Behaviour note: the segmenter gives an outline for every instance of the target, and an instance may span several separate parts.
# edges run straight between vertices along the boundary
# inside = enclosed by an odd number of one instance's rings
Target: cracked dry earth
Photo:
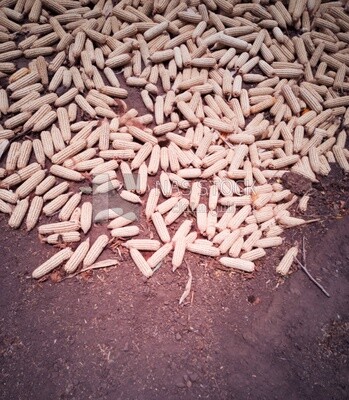
[[[284,245],[268,254],[258,266],[252,280],[240,273],[221,271],[215,263],[208,263],[206,258],[190,255],[186,260],[193,272],[193,292],[183,307],[177,305],[188,276],[179,269],[174,275],[166,264],[148,281],[142,279],[126,253],[122,255],[123,260],[118,267],[86,274],[58,283],[54,275],[41,285],[29,278],[38,261],[55,253],[56,249],[39,246],[35,231],[25,236],[21,232],[10,230],[3,215],[0,219],[2,233],[0,241],[2,258],[0,277],[2,283],[0,295],[1,331],[0,337],[1,399],[107,399],[252,399],[348,399],[348,335],[349,331],[348,302],[349,219],[348,214],[348,180],[337,167],[313,187],[314,193],[305,217],[321,217],[321,222],[287,231]],[[295,270],[287,279],[277,280],[275,266],[287,247],[305,237],[307,267],[332,296],[328,298],[299,270]],[[287,184],[296,190],[294,181],[288,179]]]

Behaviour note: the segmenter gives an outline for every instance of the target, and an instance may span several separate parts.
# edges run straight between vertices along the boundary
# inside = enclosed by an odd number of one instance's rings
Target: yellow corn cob
[[[64,261],[69,259],[72,256],[73,252],[70,248],[65,248],[53,256],[34,270],[32,274],[32,278],[38,279],[42,277],[50,272],[57,267],[61,265]]]
[[[12,212],[11,216],[9,219],[8,223],[10,227],[15,229],[19,228],[22,222],[29,207],[29,201],[26,197],[26,199],[20,200]]]
[[[41,213],[43,206],[43,198],[39,196],[35,196],[31,201],[26,220],[26,230],[29,231],[33,229],[37,223]]]

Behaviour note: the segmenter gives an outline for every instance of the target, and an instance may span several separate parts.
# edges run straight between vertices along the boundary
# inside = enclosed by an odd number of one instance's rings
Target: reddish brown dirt
[[[0,241],[2,261],[0,272],[2,287],[0,296],[1,330],[0,339],[1,371],[1,399],[107,399],[240,399],[348,399],[348,344],[349,322],[348,310],[349,280],[348,265],[349,253],[348,182],[335,167],[333,173],[315,188],[306,217],[322,214],[323,222],[288,231],[285,246],[271,253],[260,263],[253,279],[247,279],[244,275],[219,270],[204,258],[189,256],[187,260],[193,271],[193,295],[183,308],[177,305],[187,279],[185,268],[172,274],[168,261],[149,281],[145,282],[127,256],[118,267],[56,283],[51,280],[40,283],[30,280],[30,273],[40,261],[57,250],[38,244],[36,233],[15,232],[7,227],[4,216],[0,217],[2,232]],[[299,270],[284,280],[277,279],[274,269],[285,248],[305,236],[308,268],[332,296],[328,298]]]

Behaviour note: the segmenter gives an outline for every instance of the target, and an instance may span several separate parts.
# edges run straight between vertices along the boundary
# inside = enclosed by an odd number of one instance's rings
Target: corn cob
[[[114,219],[109,223],[107,227],[108,229],[112,229],[121,228],[128,225],[137,220],[137,217],[132,211]]]
[[[5,202],[1,199],[0,200],[0,212],[8,214],[11,214],[12,212],[12,208],[9,204]]]
[[[153,272],[151,268],[140,252],[135,248],[131,247],[130,250],[130,255],[137,267],[141,272],[142,274],[148,278],[152,276]]]
[[[27,166],[29,159],[31,155],[32,149],[32,142],[29,140],[25,140],[22,144],[20,149],[18,158],[17,163],[17,168],[20,169],[21,169]]]
[[[18,184],[22,182],[30,177],[38,171],[40,170],[40,165],[36,163],[32,163],[26,167],[21,170],[16,171],[14,174],[8,176],[0,182],[0,187],[4,187],[8,188]]]
[[[57,153],[52,156],[51,160],[53,164],[61,164],[66,160],[74,156],[84,149],[86,146],[86,141],[84,140],[80,140],[74,142],[68,146],[64,148]]]
[[[81,201],[82,194],[81,192],[73,195],[66,203],[62,208],[60,211],[59,216],[58,216],[60,221],[68,221],[70,218],[73,212]]]
[[[139,227],[134,225],[130,225],[132,226],[120,227],[122,228],[116,228],[111,231],[111,236],[116,237],[130,237],[138,235],[140,231]]]
[[[109,240],[107,235],[100,235],[95,241],[90,248],[85,257],[83,260],[83,266],[84,268],[89,266],[93,264],[97,259],[103,251],[104,249],[107,245]]]
[[[17,164],[18,158],[20,154],[21,144],[17,142],[13,142],[10,146],[7,156],[6,161],[5,167],[6,171],[11,172],[15,170]]]
[[[155,228],[160,238],[164,243],[168,243],[171,239],[164,220],[162,216],[159,212],[154,212],[151,214],[151,218]]]
[[[20,226],[22,222],[29,207],[29,201],[26,197],[26,199],[21,200],[18,202],[11,215],[8,222],[9,226],[14,229],[18,229]]]
[[[265,248],[274,247],[278,246],[282,244],[282,238],[277,236],[276,237],[272,237],[262,238],[258,240],[255,244],[256,247]]]
[[[35,190],[39,183],[44,179],[46,171],[44,170],[40,170],[36,172],[19,186],[16,190],[16,193],[20,199],[23,198],[27,197],[31,192]]]
[[[72,256],[73,252],[69,247],[60,251],[53,256],[34,270],[32,274],[33,279],[38,279],[42,277],[50,272],[54,269],[61,265],[64,261],[68,260],[71,256]]]
[[[35,196],[31,201],[26,220],[26,230],[29,231],[33,229],[37,223],[39,219],[43,206],[43,198],[39,196]]]
[[[50,169],[50,173],[58,177],[69,180],[74,181],[80,181],[84,180],[84,176],[80,173],[76,171],[73,171],[67,168],[57,165],[52,165]]]
[[[44,150],[43,145],[40,139],[34,139],[32,143],[33,148],[36,160],[42,167],[45,167],[45,154]]]
[[[89,238],[86,239],[86,240],[79,245],[65,265],[64,268],[65,272],[70,273],[74,273],[86,256],[89,250]]]
[[[11,191],[4,189],[0,189],[0,199],[4,201],[12,204],[16,204],[18,200],[18,198],[17,194]]]
[[[253,272],[255,267],[254,263],[251,261],[239,258],[225,257],[221,257],[219,261],[223,266],[240,270],[246,272]]]
[[[150,268],[155,268],[159,263],[163,261],[166,256],[170,253],[173,247],[172,243],[166,243],[159,249],[147,260],[147,264],[148,264]]]
[[[45,202],[46,201],[51,200],[55,198],[65,192],[69,187],[69,183],[67,182],[62,182],[51,189],[49,189],[49,186],[51,186],[51,182],[49,182],[49,184],[46,183],[47,186],[44,188],[40,188],[39,191],[40,194],[44,194],[43,198]],[[48,176],[54,178],[53,183],[53,185],[56,181],[54,177],[50,176]],[[39,188],[40,184],[39,186],[36,188]]]
[[[43,207],[43,211],[46,216],[51,216],[57,212],[59,210],[65,205],[72,194],[73,193],[68,193],[66,194],[62,194],[57,197],[51,201]]]
[[[276,268],[276,272],[282,275],[287,275],[298,252],[298,247],[296,246],[289,249],[282,259],[279,264]]]
[[[79,242],[81,238],[80,237],[80,233],[76,231],[71,231],[73,232],[67,232],[55,234],[52,234],[48,236],[43,239],[46,243],[56,245],[54,244],[69,243]]]
[[[188,243],[187,246],[187,250],[198,254],[207,256],[212,257],[216,257],[220,255],[220,252],[218,248],[212,246],[204,245],[205,244]]]
[[[188,207],[189,206],[189,202],[187,199],[183,198],[179,200],[179,201],[176,205],[167,215],[165,219],[165,224],[168,225],[172,224]]]

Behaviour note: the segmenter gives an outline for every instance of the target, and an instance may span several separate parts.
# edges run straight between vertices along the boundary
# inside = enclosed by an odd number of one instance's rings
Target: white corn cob
[[[27,166],[29,159],[31,155],[32,149],[32,142],[29,140],[25,140],[22,144],[20,149],[18,158],[17,163],[17,168],[20,169],[25,168],[23,167]]]
[[[39,194],[44,194],[43,198],[45,202],[46,201],[51,200],[55,198],[66,191],[69,187],[69,183],[67,182],[61,182],[61,183],[55,186],[51,189],[47,191],[46,189],[41,193],[41,190],[39,191],[40,193]],[[39,184],[38,188],[40,186]]]
[[[107,246],[109,239],[107,235],[100,235],[95,241],[87,253],[83,261],[83,267],[87,267],[93,264],[97,259],[103,251],[106,246]]]
[[[69,259],[72,256],[73,252],[69,247],[60,251],[45,262],[38,267],[33,271],[32,276],[33,278],[38,279],[42,277],[50,272],[54,269],[61,265],[64,261]]]
[[[132,226],[120,227],[122,228],[116,228],[111,231],[111,236],[116,237],[130,237],[138,235],[140,231],[139,227],[134,225],[130,225]]]
[[[92,223],[92,203],[88,202],[84,202],[81,207],[81,211],[80,220],[81,229],[84,233],[85,234],[90,230]]]
[[[36,172],[24,182],[17,188],[16,193],[17,194],[19,198],[24,198],[28,196],[31,192],[35,190],[39,183],[44,179],[45,175],[45,170],[40,170]]]
[[[8,188],[18,184],[22,182],[30,177],[38,171],[39,171],[41,167],[38,163],[33,163],[20,170],[17,171],[11,175],[8,176],[0,182],[0,187],[3,187]]]
[[[150,267],[151,268],[155,268],[159,263],[163,261],[166,256],[170,253],[173,247],[172,243],[165,243],[163,246],[154,253],[153,254],[147,261],[147,263]]]
[[[52,234],[46,237],[44,240],[46,243],[56,245],[54,244],[67,243],[71,243],[78,242],[81,240],[80,233],[76,231],[71,231],[73,232],[67,232],[56,234]]]
[[[282,275],[287,275],[298,252],[298,247],[296,246],[289,249],[282,259],[279,264],[276,268],[276,272]]]
[[[70,258],[67,262],[64,267],[65,272],[68,273],[74,273],[79,266],[82,262],[89,251],[90,239],[88,238],[78,246]]]
[[[70,218],[73,212],[81,201],[82,194],[80,191],[79,193],[75,193],[67,202],[62,208],[58,216],[60,221],[68,221]]]
[[[43,207],[43,212],[46,216],[50,216],[54,214],[64,206],[68,200],[72,193],[66,193],[68,194],[64,194],[60,195],[47,204]]]
[[[86,141],[84,140],[80,140],[71,144],[52,156],[51,161],[55,164],[61,164],[66,160],[74,156],[83,150],[86,146]]]
[[[280,245],[282,244],[282,238],[277,236],[276,237],[272,237],[262,238],[258,240],[255,244],[256,247],[266,248],[279,246]]]
[[[246,260],[239,258],[225,257],[221,257],[219,261],[223,266],[240,270],[246,272],[253,272],[255,267],[254,263],[251,261]]]
[[[183,261],[186,249],[186,245],[187,245],[185,236],[181,236],[176,240],[172,259],[173,272],[179,267],[180,267]]]
[[[151,216],[152,221],[157,232],[162,242],[167,243],[171,241],[171,239],[167,228],[164,220],[162,216],[159,212],[154,212]],[[177,206],[176,204],[175,207]]]
[[[220,244],[219,246],[219,250],[221,254],[223,254],[227,252],[233,245],[238,239],[241,235],[241,233],[240,229],[237,229],[227,235]]]
[[[254,261],[265,256],[266,254],[265,250],[261,248],[257,248],[242,254],[241,257],[242,260],[253,261]]]
[[[50,173],[61,178],[73,181],[81,181],[85,179],[83,175],[80,172],[71,170],[62,166],[58,165],[52,165],[50,169]]]
[[[43,206],[43,198],[39,196],[35,196],[31,201],[26,220],[26,227],[27,231],[29,231],[33,229],[37,223],[41,213]]]
[[[17,194],[11,191],[4,189],[0,189],[0,199],[4,201],[12,204],[16,204],[18,200],[18,198]]]
[[[154,212],[156,207],[157,206],[160,195],[160,189],[156,187],[150,190],[148,198],[146,205],[145,214],[147,219],[149,220]]]
[[[188,243],[187,246],[187,250],[198,254],[207,256],[212,257],[216,257],[220,255],[220,252],[218,248],[211,246],[200,244],[192,243]]]
[[[95,188],[94,193],[95,194],[102,194],[107,193],[110,191],[119,189],[122,185],[120,181],[116,179],[113,179],[111,180],[101,184]]]
[[[161,246],[161,244],[159,241],[150,239],[132,239],[127,241],[122,245],[129,249],[134,248],[138,250],[149,251],[154,251],[158,250]]]
[[[183,198],[179,200],[179,201],[171,211],[170,209],[170,211],[165,218],[165,223],[166,225],[170,225],[178,218],[182,215],[183,212],[187,209],[189,205],[189,201],[187,199]]]
[[[172,242],[175,243],[178,239],[179,237],[183,236],[187,236],[189,233],[193,223],[192,221],[187,219],[181,224],[174,235],[172,239]]]
[[[26,199],[20,200],[17,204],[12,213],[9,219],[8,223],[10,227],[15,229],[19,228],[22,222],[29,207],[29,201],[27,197]]]
[[[139,196],[131,192],[124,190],[120,192],[120,197],[129,202],[138,204],[142,204],[142,201]]]
[[[130,250],[130,255],[137,267],[141,272],[142,274],[148,278],[152,276],[153,272],[151,268],[140,252],[135,248],[131,247]]]
[[[107,227],[108,229],[112,229],[121,228],[128,225],[137,220],[137,217],[132,211],[114,219],[109,223]]]

